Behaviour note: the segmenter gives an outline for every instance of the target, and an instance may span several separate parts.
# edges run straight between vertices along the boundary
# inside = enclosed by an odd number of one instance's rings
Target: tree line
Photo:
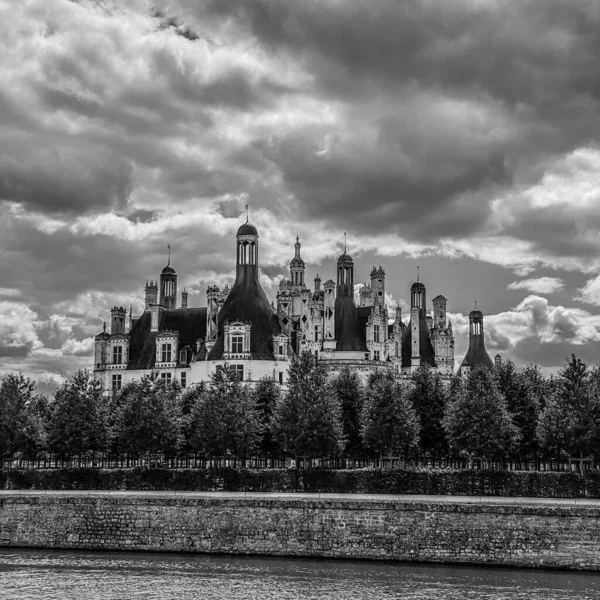
[[[523,461],[600,456],[600,365],[591,368],[573,355],[555,377],[545,378],[536,366],[517,367],[507,360],[492,371],[478,367],[465,376],[454,375],[448,383],[426,366],[421,367],[407,380],[398,380],[387,369],[371,373],[364,385],[355,371],[346,368],[331,378],[311,353],[305,353],[291,361],[287,391],[283,392],[274,380],[265,377],[252,389],[240,383],[236,370],[226,365],[206,383],[182,389],[177,381],[173,383],[147,378],[129,383],[107,397],[89,371],[83,369],[61,385],[51,398],[35,393],[35,382],[21,374],[9,374],[0,381],[0,460],[21,457],[31,461],[44,452],[65,459],[101,452],[136,457],[159,453],[169,457],[194,453],[205,457],[232,456],[241,458],[254,456],[307,458],[344,456],[357,458],[382,456],[473,457]]]

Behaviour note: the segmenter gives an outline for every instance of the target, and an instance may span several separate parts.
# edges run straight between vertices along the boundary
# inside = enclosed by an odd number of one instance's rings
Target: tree
[[[455,386],[455,394],[447,405],[443,421],[450,449],[467,456],[479,456],[493,458],[502,456],[513,448],[518,438],[519,433],[511,418],[506,405],[506,401],[497,389],[492,373],[484,367],[478,367],[471,371],[462,386]]]
[[[345,451],[347,455],[354,456],[361,454],[364,450],[360,433],[360,415],[362,410],[363,400],[363,387],[356,371],[352,370],[348,367],[344,367],[331,381],[331,386],[341,405],[342,417],[343,435],[346,442]]]
[[[101,384],[94,380],[92,372],[85,370],[78,370],[73,377],[62,384],[55,393],[54,400],[51,404],[51,413],[48,431],[48,444],[50,451],[68,459],[74,456],[105,449],[107,437],[105,404],[102,395]]]
[[[344,444],[340,402],[329,384],[326,371],[318,365],[313,353],[305,352],[301,356],[293,358],[288,373],[288,390],[276,408],[273,419],[273,430],[282,443],[296,458],[303,457],[310,458],[335,455],[343,450]]]
[[[35,388],[35,383],[21,374],[7,374],[0,383],[0,468],[5,456],[11,457],[18,451],[22,449],[25,438],[24,432],[26,420],[26,409],[33,396]]]
[[[442,422],[447,399],[447,394],[440,374],[434,371],[425,363],[415,371],[411,378],[411,385],[408,397],[418,416],[421,427],[420,434],[420,446],[423,451],[438,455],[447,453],[448,447]]]
[[[582,458],[597,451],[600,434],[600,371],[597,366],[591,373],[585,364],[573,354],[567,364],[563,367],[554,381],[545,407],[541,415],[537,430],[538,437],[541,445],[549,452]]]
[[[25,419],[23,431],[23,437],[22,450],[24,458],[33,460],[41,452],[47,450],[48,438],[48,425],[50,421],[51,414],[50,403],[47,397],[43,395],[35,395],[27,404],[25,410]]]
[[[254,400],[246,387],[241,384],[237,370],[226,364],[211,376],[211,381],[194,408],[193,416],[194,430],[190,443],[209,457],[231,454],[237,457],[245,457],[254,453],[260,440],[261,432],[258,416],[255,409]]]
[[[511,360],[506,360],[496,367],[494,373],[496,385],[505,400],[509,412],[519,431],[519,439],[518,444],[515,448],[523,458],[535,453],[537,446],[537,440],[536,431],[539,414],[538,394],[535,393],[535,387],[541,374],[532,367],[525,370],[519,370]]]
[[[420,426],[417,413],[409,399],[409,393],[403,384],[396,382],[393,373],[381,370],[372,373],[369,377],[365,392],[365,397],[361,417],[361,433],[364,445],[371,450],[379,455],[397,455],[403,453],[407,453],[418,446]]]
[[[272,430],[272,421],[275,408],[280,401],[281,397],[281,391],[275,380],[269,377],[265,377],[260,380],[254,389],[252,393],[261,429],[262,436],[259,445],[259,451],[261,455],[273,457],[279,450],[280,446]]]
[[[163,380],[153,381],[146,376],[141,381],[129,383],[118,393],[115,404],[117,406],[115,418],[115,440],[117,448],[133,457],[159,453],[174,454],[177,443],[180,423],[179,416],[179,397],[181,390],[179,382],[167,383]]]
[[[179,404],[179,410],[180,424],[177,445],[178,449],[183,452],[188,452],[194,448],[192,441],[195,434],[195,430],[194,415],[198,405],[202,401],[206,388],[204,381],[197,385],[187,388],[181,396]]]

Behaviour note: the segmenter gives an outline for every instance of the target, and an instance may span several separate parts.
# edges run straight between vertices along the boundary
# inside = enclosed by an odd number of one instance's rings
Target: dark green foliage
[[[280,446],[272,431],[272,421],[275,408],[280,401],[281,397],[280,387],[272,378],[266,377],[260,380],[254,389],[252,393],[253,400],[255,405],[261,432],[261,437],[258,448],[259,453],[263,456],[276,456],[280,449]]]
[[[177,380],[172,384],[168,384],[162,380],[152,381],[147,377],[138,382],[133,382],[123,387],[114,399],[114,428],[113,435],[115,444],[119,451],[135,458],[146,455],[160,453],[171,455],[175,454],[180,426],[179,417],[179,398],[180,388]]]
[[[11,457],[17,452],[23,450],[26,440],[27,406],[32,400],[35,383],[21,374],[7,374],[0,383],[0,467],[5,456]]]
[[[41,452],[45,451],[47,447],[47,428],[50,421],[51,411],[50,404],[48,398],[42,395],[35,395],[27,404],[25,408],[25,420],[23,428],[23,439],[21,449],[23,457],[27,459],[34,459]]]
[[[538,437],[542,446],[548,451],[558,456],[563,455],[583,458],[600,452],[600,370],[596,367],[591,373],[583,362],[573,355],[569,361],[559,373],[552,386],[537,428]]]
[[[92,373],[87,370],[78,370],[74,376],[59,387],[54,396],[54,400],[50,405],[50,420],[48,430],[48,449],[60,457],[68,458],[88,452],[101,451],[105,448],[107,441],[107,417],[100,384],[94,380]]]
[[[436,372],[432,371],[428,364],[424,364],[411,376],[411,384],[407,397],[415,409],[421,425],[420,434],[420,446],[423,451],[437,455],[447,454],[448,447],[442,423],[447,399],[447,393],[440,375]]]
[[[249,456],[255,452],[261,435],[259,420],[255,409],[253,397],[246,387],[242,385],[234,368],[226,364],[223,369],[217,371],[212,377],[210,383],[195,405],[192,414],[192,424],[193,432],[190,438],[190,444],[207,456],[218,456],[231,455],[241,457]]]
[[[294,358],[289,369],[288,391],[277,405],[273,420],[273,429],[285,449],[297,457],[306,457],[333,456],[342,451],[344,445],[340,402],[328,383],[326,371],[316,363],[315,357],[308,351]]]
[[[177,443],[177,450],[183,453],[188,453],[194,450],[192,442],[195,435],[195,414],[206,390],[206,385],[203,383],[186,389],[181,396],[179,400],[179,431]]]
[[[343,433],[344,439],[346,440],[345,453],[349,456],[357,456],[364,453],[364,449],[360,432],[360,416],[362,411],[364,390],[359,377],[356,371],[352,370],[348,367],[344,367],[337,376],[333,377],[331,381],[332,390],[336,395],[341,406]]]
[[[537,367],[529,366],[523,369],[518,369],[511,360],[506,360],[496,367],[494,375],[498,389],[506,401],[507,408],[513,420],[519,431],[518,443],[515,449],[522,458],[535,455],[537,451],[537,437],[536,433],[540,409],[540,404],[544,393],[545,383]]]
[[[471,371],[461,386],[455,386],[454,394],[446,408],[443,424],[451,450],[463,455],[489,457],[487,458],[501,457],[509,452],[515,446],[519,433],[506,407],[506,402],[497,389],[492,373],[484,367],[478,367]]]
[[[403,385],[397,382],[389,371],[378,371],[370,375],[365,392],[365,398],[361,415],[361,433],[364,445],[373,452],[382,455],[396,455],[405,454],[418,445],[420,428],[418,416],[408,397],[408,394]]]

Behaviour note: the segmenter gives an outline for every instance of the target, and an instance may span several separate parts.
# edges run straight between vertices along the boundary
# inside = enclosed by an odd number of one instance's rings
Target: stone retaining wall
[[[146,496],[124,495],[63,495],[29,496],[16,494],[0,497],[0,546],[67,549],[121,550],[280,555],[495,565],[600,570],[600,509],[594,507],[457,503],[431,501],[273,498],[217,498],[164,495]]]

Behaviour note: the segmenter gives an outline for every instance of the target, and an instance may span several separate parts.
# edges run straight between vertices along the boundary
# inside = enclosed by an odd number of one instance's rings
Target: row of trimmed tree
[[[197,453],[202,456],[327,457],[342,456],[356,457],[425,455],[429,457],[474,456],[498,459],[536,460],[542,457],[551,458],[600,456],[600,367],[589,368],[573,355],[556,377],[544,378],[537,366],[518,368],[508,360],[491,372],[479,367],[467,376],[454,376],[449,384],[429,368],[421,367],[408,381],[396,379],[384,369],[371,374],[364,386],[355,371],[345,369],[331,378],[308,352],[293,360],[290,367],[288,389],[284,394],[272,379],[264,379],[252,390],[241,384],[234,369],[227,366],[214,375],[210,382],[182,390],[178,383],[170,384],[148,379],[132,382],[107,398],[89,371],[80,371],[58,388],[52,399],[35,394],[35,383],[20,374],[10,374],[0,381],[0,458],[20,456],[29,460],[47,452],[66,459],[98,452],[135,457],[159,453],[169,456]]]

